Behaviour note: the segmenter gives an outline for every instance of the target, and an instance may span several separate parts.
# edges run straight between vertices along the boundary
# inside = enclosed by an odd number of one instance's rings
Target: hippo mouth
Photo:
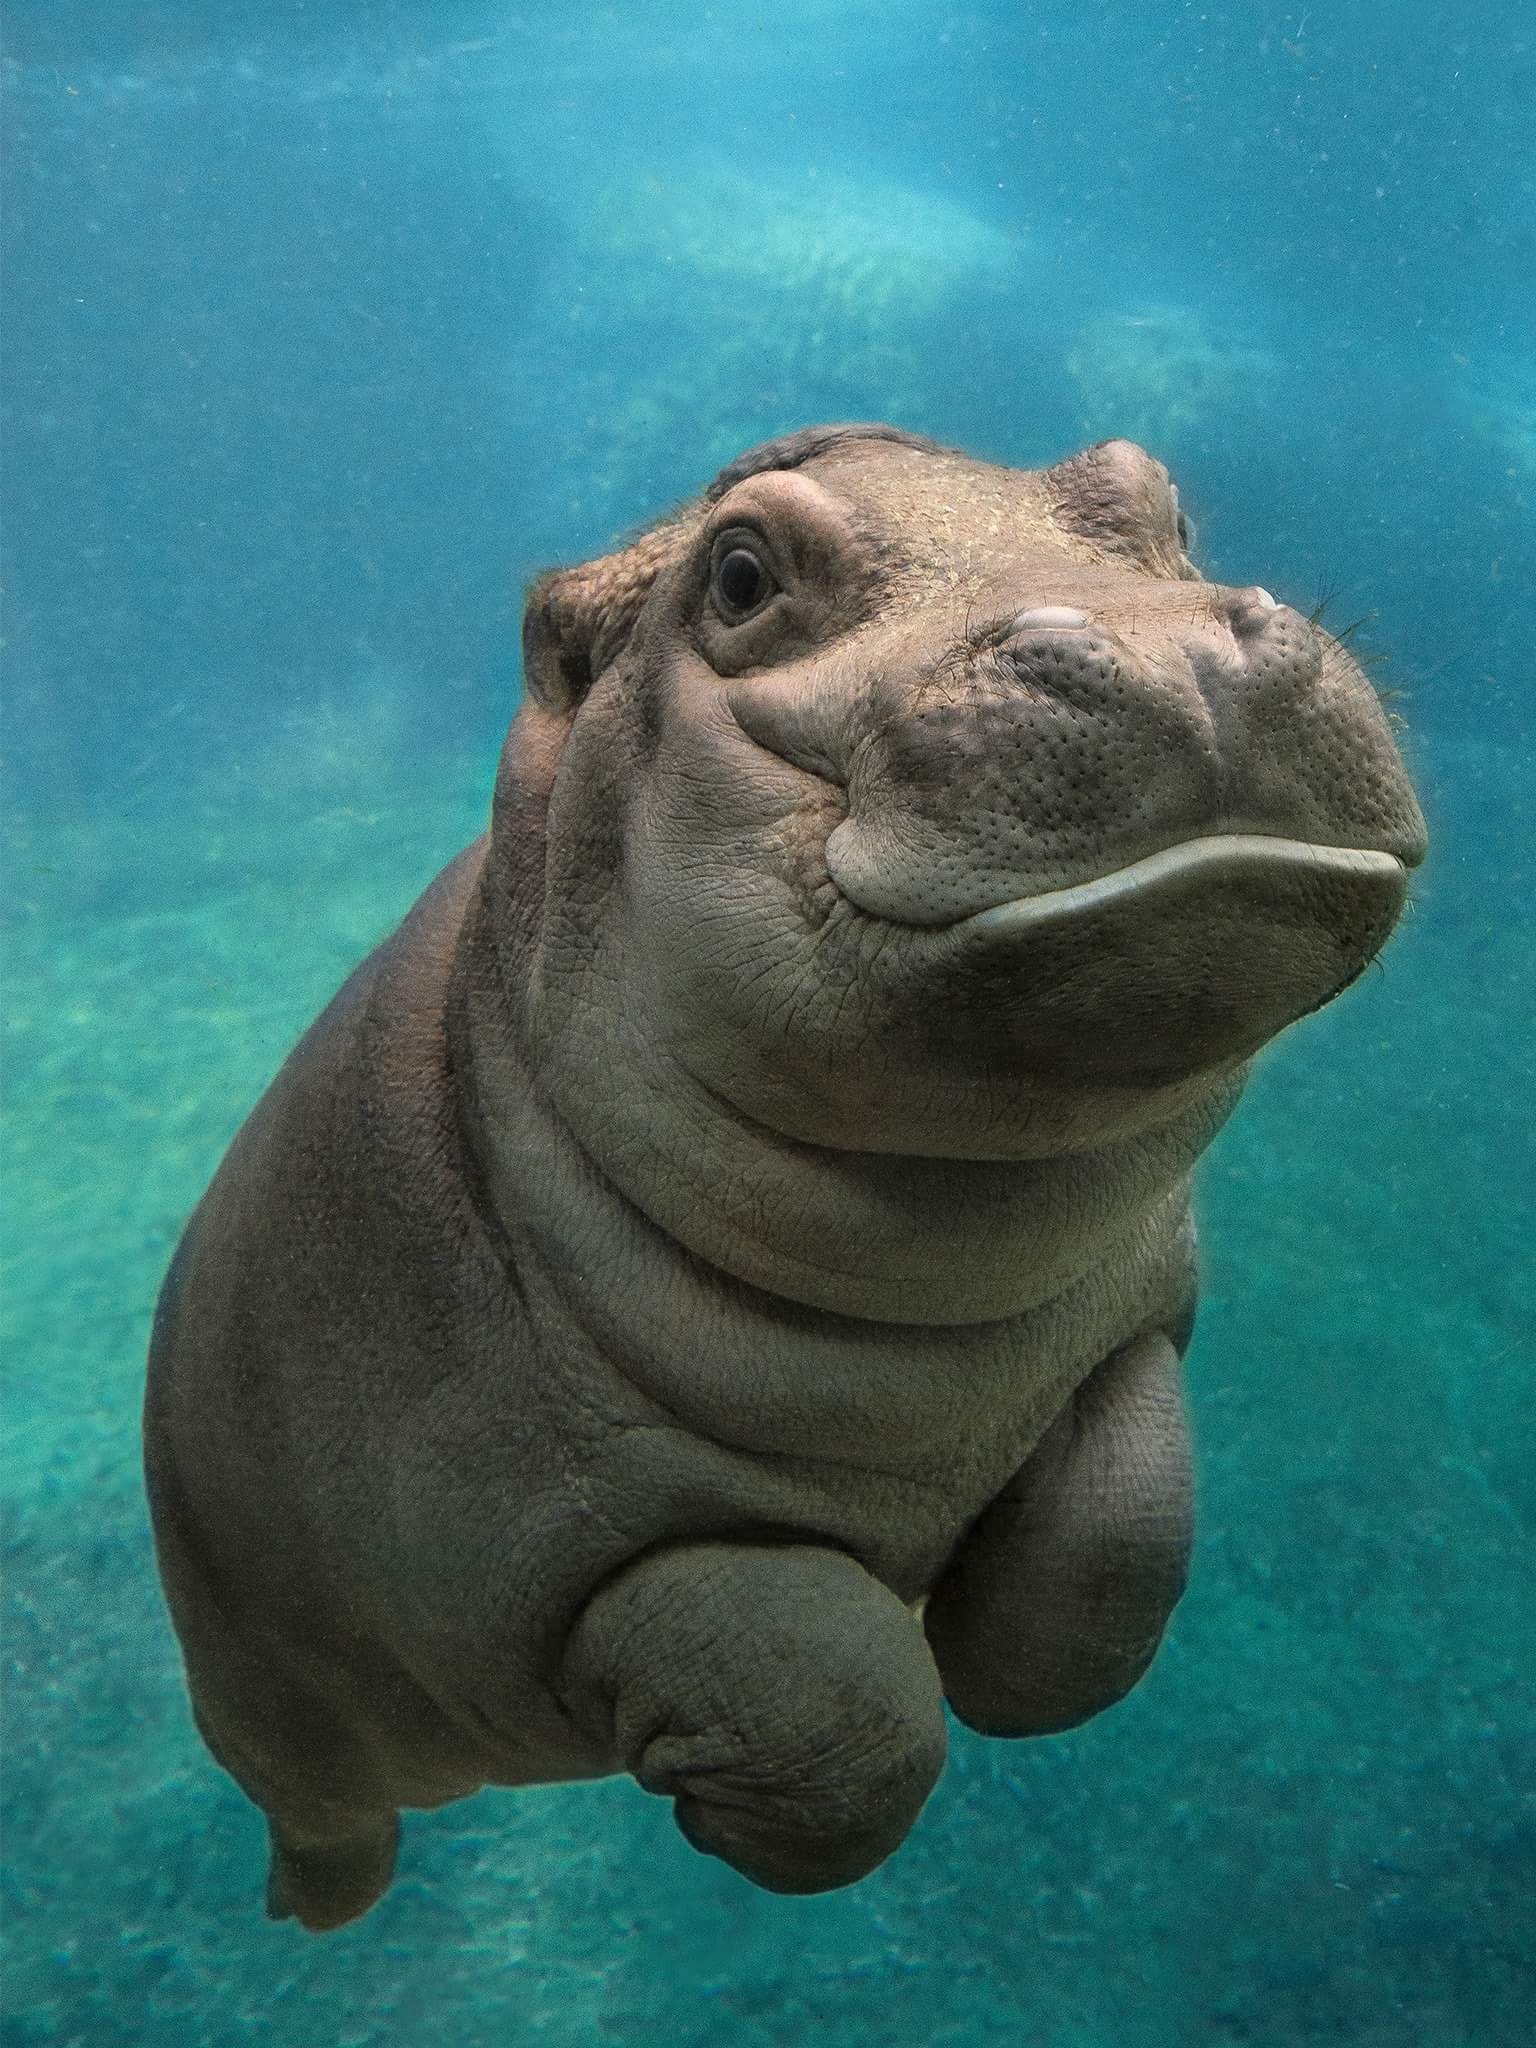
[[[1258,877],[1268,870],[1280,875],[1363,883],[1372,888],[1395,884],[1400,894],[1406,888],[1406,864],[1391,852],[1301,841],[1259,834],[1218,834],[1178,843],[1087,882],[1009,899],[955,921],[952,927],[1000,937],[1017,937],[1110,908],[1229,878]]]
[[[1008,899],[925,931],[935,947],[934,1045],[1073,1081],[1162,1084],[1204,1068],[1246,1059],[1285,1027],[1324,1005],[1356,979],[1384,945],[1404,906],[1410,862],[1386,850],[1345,847],[1250,833],[1226,833],[1185,840],[1083,883]]]

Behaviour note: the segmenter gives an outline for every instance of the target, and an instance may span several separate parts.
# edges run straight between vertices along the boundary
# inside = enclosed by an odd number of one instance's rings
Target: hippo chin
[[[156,1317],[144,1427],[156,1542],[200,1731],[271,1825],[270,1910],[323,1930],[362,1914],[390,1883],[401,1806],[435,1806],[479,1788],[626,1772],[671,1800],[686,1838],[768,1888],[809,1893],[859,1879],[902,1841],[943,1765],[944,1704],[981,1732],[1019,1737],[1069,1727],[1117,1700],[1145,1673],[1186,1576],[1192,1488],[1178,1364],[1195,1314],[1190,1170],[1234,1104],[1254,1050],[1352,981],[1385,944],[1425,841],[1419,810],[1375,694],[1340,645],[1264,592],[1201,581],[1167,473],[1135,446],[1111,441],[1039,473],[989,465],[882,426],[816,428],[755,449],[627,549],[535,583],[525,621],[526,696],[502,754],[490,834],[457,858],[309,1031],[237,1138],[179,1246]]]

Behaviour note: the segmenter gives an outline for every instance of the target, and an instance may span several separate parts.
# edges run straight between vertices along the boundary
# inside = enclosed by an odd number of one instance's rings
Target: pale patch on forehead
[[[1017,569],[1023,557],[1095,567],[1110,559],[1090,541],[1058,521],[1044,475],[918,450],[850,444],[806,465],[806,473],[841,498],[870,538],[879,543],[891,596],[908,603],[939,595],[971,597]]]

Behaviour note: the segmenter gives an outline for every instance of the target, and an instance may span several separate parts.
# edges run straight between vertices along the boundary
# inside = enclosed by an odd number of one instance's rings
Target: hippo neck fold
[[[602,1267],[630,1227],[626,1208],[720,1275],[799,1305],[865,1319],[922,1325],[971,1325],[1032,1312],[1075,1286],[1116,1248],[1176,1234],[1186,1207],[1189,1172],[1238,1099],[1242,1075],[1231,1076],[1162,1124],[1090,1151],[1026,1160],[949,1159],[822,1148],[784,1137],[747,1118],[604,1011],[578,1007],[564,1018],[556,1057],[542,1051],[531,1019],[530,978],[491,936],[508,924],[485,900],[496,889],[490,862],[465,933],[453,1019],[454,1065],[469,1080],[470,1141],[479,1155],[492,1201],[510,1234],[531,1233],[556,1267]]]

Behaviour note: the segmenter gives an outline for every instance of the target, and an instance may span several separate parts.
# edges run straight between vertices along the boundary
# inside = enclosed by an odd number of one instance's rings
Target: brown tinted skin
[[[1183,1583],[1190,1538],[1189,1458],[1177,1368],[1195,1303],[1188,1179],[1262,1042],[1350,981],[1386,940],[1423,841],[1419,813],[1376,698],[1342,649],[1264,594],[1204,584],[1185,556],[1175,495],[1159,464],[1118,442],[1038,474],[992,467],[883,430],[835,428],[770,443],[625,551],[539,581],[526,622],[527,693],[501,759],[491,833],[451,866],[305,1037],[240,1135],[190,1225],[160,1302],[146,1410],[146,1456],[161,1564],[204,1736],[272,1824],[271,1909],[325,1929],[365,1912],[390,1881],[398,1810],[502,1785],[629,1771],[672,1799],[687,1837],[769,1888],[813,1892],[863,1876],[900,1842],[943,1764],[942,1700],[984,1733],[1019,1736],[1070,1726],[1118,1699],[1145,1671]],[[1004,906],[1063,906],[1024,928]]]

